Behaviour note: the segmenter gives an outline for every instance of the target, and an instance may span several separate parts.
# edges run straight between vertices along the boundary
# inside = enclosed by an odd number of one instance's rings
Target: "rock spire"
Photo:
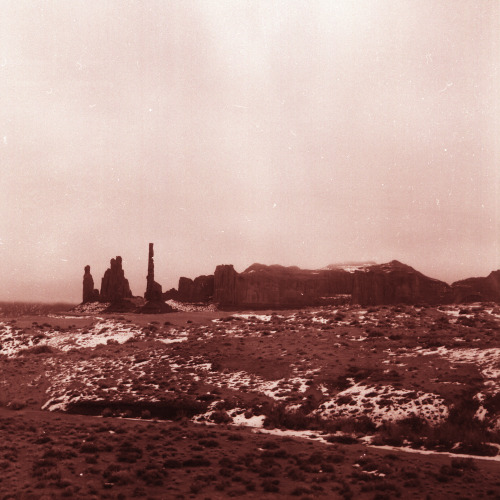
[[[92,276],[90,273],[90,266],[88,265],[84,267],[83,288],[83,303],[94,302],[99,300],[99,291],[96,289],[94,289],[94,281]]]
[[[144,298],[148,301],[162,301],[162,286],[154,280],[154,252],[153,243],[149,243],[148,268],[146,292],[145,291]]]
[[[101,284],[100,300],[103,302],[108,302],[115,303],[127,298],[132,298],[132,292],[131,292],[128,280],[124,277],[124,272],[122,268],[122,257],[118,255],[115,259],[111,259],[110,264],[110,268],[107,269],[102,279]]]

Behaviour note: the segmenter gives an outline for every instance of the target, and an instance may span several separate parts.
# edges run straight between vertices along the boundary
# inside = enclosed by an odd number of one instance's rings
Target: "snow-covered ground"
[[[444,399],[434,394],[398,389],[390,385],[382,386],[371,386],[357,384],[341,392],[334,398],[320,405],[316,413],[325,419],[331,418],[358,417],[369,414],[371,418],[376,424],[380,424],[384,421],[392,422],[414,416],[422,418],[432,424],[437,424],[445,420],[448,415],[448,409],[444,403]]]
[[[430,390],[413,390],[410,369],[418,370],[412,357],[420,359],[423,366],[436,367],[442,359],[443,366],[459,369],[462,364],[474,364],[483,378],[481,389],[476,396],[480,404],[476,416],[491,425],[492,417],[486,410],[488,400],[500,391],[500,349],[495,325],[499,324],[492,308],[470,309],[481,326],[470,328],[465,324],[441,322],[442,317],[459,318],[469,314],[460,314],[461,306],[448,306],[439,309],[399,306],[395,307],[366,308],[356,307],[312,308],[301,311],[266,314],[238,313],[204,324],[188,324],[184,326],[161,325],[158,321],[142,327],[122,318],[98,316],[86,321],[90,326],[61,328],[34,324],[29,328],[20,328],[13,322],[0,322],[0,355],[12,359],[33,349],[46,354],[38,358],[44,362],[47,391],[44,410],[65,410],[71,402],[97,400],[113,401],[126,400],[157,401],[169,393],[199,395],[197,385],[217,393],[245,394],[260,401],[279,405],[288,412],[304,411],[325,420],[368,417],[376,424],[417,416],[432,424],[439,424],[447,418],[450,409],[440,391],[447,384],[464,384],[458,381],[435,378]],[[346,373],[347,366],[330,376],[325,353],[336,355],[352,356],[352,367],[360,367],[363,356],[371,356],[378,365],[372,372],[380,373],[380,382],[376,383],[368,375],[363,379],[348,378],[349,388],[337,389],[326,381]],[[258,358],[259,349],[268,349],[266,357],[275,355],[285,369],[260,372],[252,366],[220,368],[216,361],[227,345],[233,357],[238,347],[252,357]],[[254,415],[239,402],[238,407],[227,412],[232,423],[262,428],[264,415]],[[409,343],[392,343],[389,336],[394,332],[403,334]],[[398,383],[384,377],[384,373],[398,370]],[[434,347],[426,340],[440,335],[443,342]],[[307,407],[308,396],[313,396],[315,407]],[[224,397],[215,396],[214,403],[224,404]],[[204,417],[208,421],[213,408],[209,407]],[[309,349],[308,342],[316,342],[315,350]],[[245,345],[252,345],[252,351],[244,350]],[[110,349],[94,349],[106,344]],[[441,321],[437,330],[435,321]]]

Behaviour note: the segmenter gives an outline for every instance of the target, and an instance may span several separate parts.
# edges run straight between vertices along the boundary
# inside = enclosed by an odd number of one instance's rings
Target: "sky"
[[[178,278],[212,274],[218,264],[233,264],[239,273],[255,262],[317,268],[343,261],[373,260],[380,263],[396,259],[447,283],[472,276],[485,276],[500,266],[500,29],[500,3],[495,0],[136,0],[0,0],[0,300],[80,302],[84,265],[90,265],[97,289],[111,258],[120,255],[134,295],[145,293],[149,242],[155,243],[155,278],[166,289],[177,286]]]

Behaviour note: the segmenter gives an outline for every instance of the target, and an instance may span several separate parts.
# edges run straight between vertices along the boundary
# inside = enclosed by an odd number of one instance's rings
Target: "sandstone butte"
[[[311,270],[273,265],[254,264],[241,273],[237,272],[232,265],[218,265],[213,275],[202,275],[193,280],[185,277],[180,277],[178,288],[162,292],[162,286],[154,280],[154,254],[153,243],[149,243],[148,270],[144,299],[133,296],[123,270],[121,256],[111,260],[110,266],[102,279],[100,292],[95,289],[89,266],[85,267],[83,282],[83,302],[109,302],[113,311],[131,311],[153,313],[169,312],[173,310],[165,301],[170,299],[192,303],[215,303],[220,309],[249,309],[292,308],[325,305],[358,304],[363,306],[388,304],[427,304],[431,305],[479,301],[500,302],[500,270],[494,271],[487,277],[466,279],[450,284],[428,277],[411,267],[395,260],[384,264],[360,263],[353,265],[333,265],[317,270]]]

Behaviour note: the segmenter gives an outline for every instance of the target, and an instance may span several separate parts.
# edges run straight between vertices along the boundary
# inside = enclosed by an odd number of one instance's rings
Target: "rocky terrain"
[[[70,313],[2,318],[0,325],[0,488],[1,498],[127,498],[132,497],[165,498],[289,497],[310,498],[500,498],[500,342],[500,308],[494,303],[451,305],[328,306],[259,312],[234,311],[230,314],[207,307],[170,302],[184,311],[161,315],[105,314],[92,302]]]

